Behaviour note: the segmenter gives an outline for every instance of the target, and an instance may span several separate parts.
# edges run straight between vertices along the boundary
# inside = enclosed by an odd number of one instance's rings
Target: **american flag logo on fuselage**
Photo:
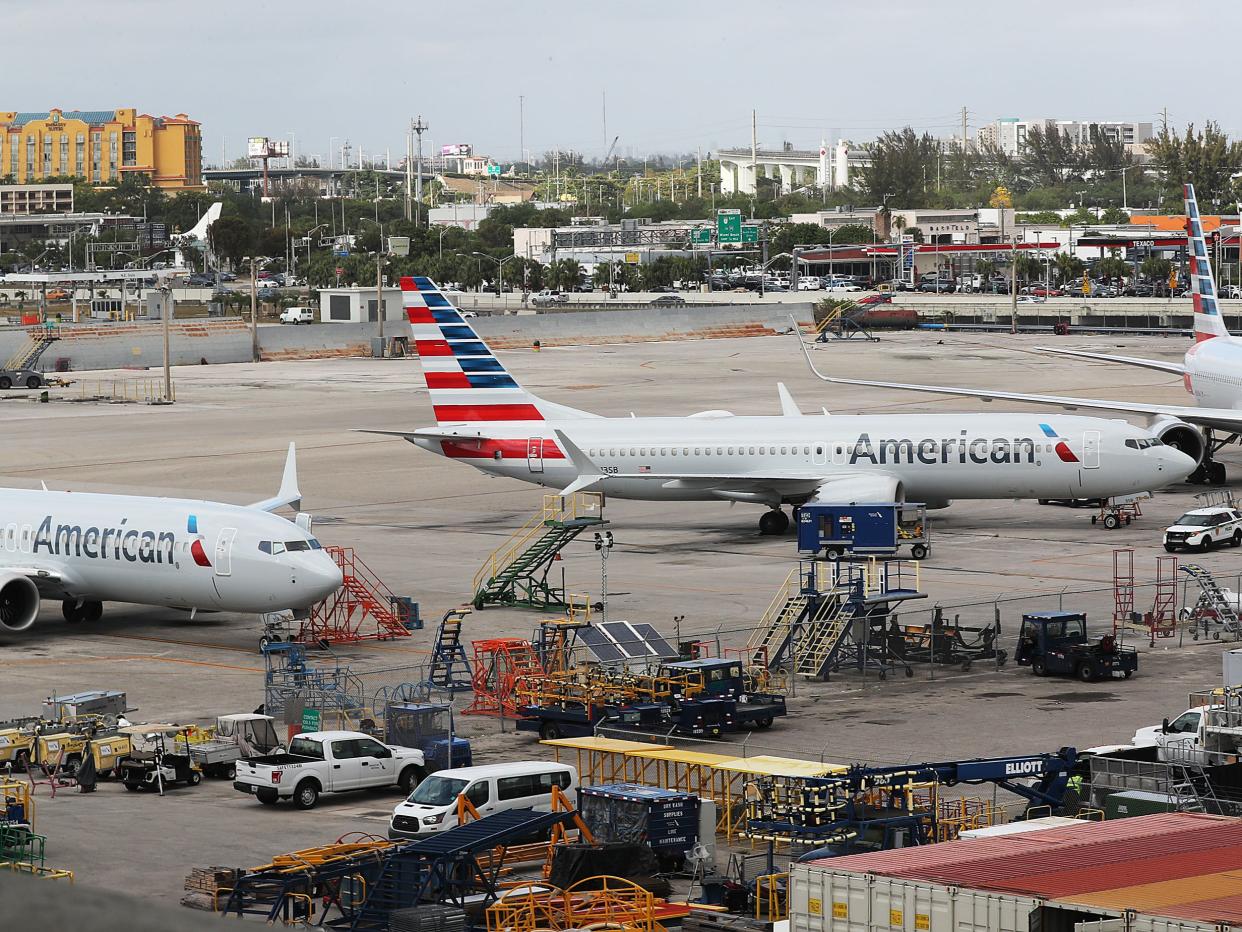
[[[520,386],[457,309],[428,277],[414,276],[400,279],[404,308],[421,363],[436,419],[439,425],[472,421],[535,421],[544,419],[536,398]]]

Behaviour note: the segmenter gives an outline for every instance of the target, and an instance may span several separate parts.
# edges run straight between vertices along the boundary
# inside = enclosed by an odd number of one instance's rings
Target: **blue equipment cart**
[[[804,553],[823,554],[832,560],[848,554],[892,556],[903,546],[909,546],[911,559],[922,560],[930,553],[930,531],[925,505],[914,503],[848,504],[810,503],[797,508],[798,550]]]

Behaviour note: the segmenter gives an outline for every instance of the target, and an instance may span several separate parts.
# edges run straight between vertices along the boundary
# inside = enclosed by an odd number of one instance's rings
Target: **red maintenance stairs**
[[[302,624],[296,640],[306,643],[342,644],[371,640],[385,640],[406,637],[423,626],[417,603],[407,597],[395,595],[357,555],[353,548],[326,546],[324,551],[332,557],[342,571],[343,583],[336,593],[312,608],[308,617]]]

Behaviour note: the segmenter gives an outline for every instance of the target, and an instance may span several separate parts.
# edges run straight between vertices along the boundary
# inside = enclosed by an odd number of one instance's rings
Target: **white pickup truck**
[[[1138,747],[1157,747],[1159,761],[1201,760],[1207,762],[1223,762],[1237,757],[1242,751],[1242,714],[1235,705],[1206,703],[1188,709],[1171,721],[1166,719],[1159,726],[1149,726],[1136,730],[1131,745]]]
[[[237,761],[234,789],[253,795],[264,805],[274,805],[281,799],[291,800],[297,809],[312,809],[322,794],[345,792],[385,786],[399,786],[407,796],[423,778],[425,763],[423,753],[415,749],[385,745],[362,733],[346,731],[321,731],[296,735],[290,742],[288,752]]]

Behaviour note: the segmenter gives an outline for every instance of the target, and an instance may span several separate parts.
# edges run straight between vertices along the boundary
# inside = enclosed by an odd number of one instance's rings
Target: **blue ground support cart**
[[[798,548],[801,553],[823,554],[832,560],[848,554],[892,556],[903,546],[909,546],[911,559],[922,560],[930,554],[930,529],[924,505],[915,503],[845,504],[809,503],[797,509]]]

